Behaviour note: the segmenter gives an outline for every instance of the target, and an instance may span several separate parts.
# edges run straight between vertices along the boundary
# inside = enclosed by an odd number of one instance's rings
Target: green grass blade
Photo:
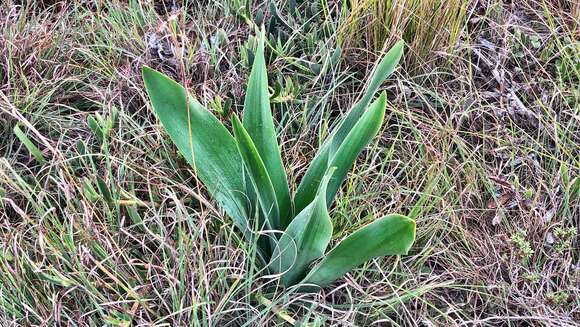
[[[385,55],[375,68],[372,76],[364,94],[361,99],[353,106],[347,115],[331,133],[320,148],[318,152],[298,187],[294,197],[294,204],[296,212],[301,210],[312,201],[319,184],[326,171],[331,166],[336,153],[348,135],[366,111],[368,106],[374,95],[384,80],[392,74],[403,54],[404,41],[400,40]]]
[[[256,147],[264,163],[276,192],[276,196],[280,212],[281,226],[282,231],[288,224],[292,216],[291,203],[290,196],[286,174],[282,162],[271,111],[269,99],[267,74],[264,53],[264,32],[262,29],[260,37],[259,44],[248,83],[244,105],[243,125],[248,132]]]
[[[247,201],[244,194],[245,188],[242,161],[233,137],[217,118],[192,97],[187,95],[187,91],[180,85],[167,76],[148,67],[143,67],[143,76],[145,85],[153,107],[162,124],[173,141],[188,162],[196,171],[200,179],[214,198],[232,218],[234,222],[243,232],[247,232],[248,224],[248,218],[246,213]]]
[[[275,191],[263,161],[258,152],[250,136],[243,126],[238,117],[234,115],[232,120],[232,124],[235,138],[237,142],[237,146],[254,187],[255,191],[257,195],[263,212],[269,223],[269,228],[279,229],[280,223],[278,207]]]
[[[20,141],[27,149],[30,153],[40,164],[44,164],[47,162],[46,160],[39,149],[27,136],[20,128],[18,125],[15,125],[13,129],[14,134],[15,134]]]
[[[110,190],[106,183],[102,178],[98,177],[97,178],[97,186],[101,195],[106,202],[110,205],[112,205],[114,201]]]
[[[304,283],[320,285],[322,287],[341,277],[349,271],[367,261],[377,257],[389,255],[402,255],[407,253],[414,241],[415,237],[415,221],[404,216],[396,214],[391,214],[379,219],[372,223],[354,232],[339,243],[334,249],[330,251],[320,263],[316,265],[304,280]]]
[[[272,257],[274,258],[271,267],[278,272],[284,273],[281,278],[283,284],[288,285],[294,284],[305,276],[309,265],[315,260],[323,256],[332,235],[332,223],[328,213],[325,197],[327,185],[334,171],[333,166],[324,177],[314,201],[298,214],[292,221],[280,239]]]

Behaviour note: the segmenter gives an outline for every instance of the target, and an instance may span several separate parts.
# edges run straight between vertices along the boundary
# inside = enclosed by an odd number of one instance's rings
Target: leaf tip
[[[232,118],[231,121],[234,134],[235,138],[238,139],[239,137],[239,135],[242,130],[243,126],[240,120],[236,114],[232,114]]]
[[[406,216],[399,216],[405,221],[406,225],[405,231],[408,238],[404,253],[406,256],[413,245],[416,238],[416,221]]]
[[[141,73],[143,81],[145,85],[145,88],[149,91],[151,86],[157,75],[162,74],[150,67],[144,65],[141,70]]]
[[[152,75],[155,70],[148,66],[144,65],[141,70],[141,74],[143,78],[143,79],[147,79],[148,77]]]

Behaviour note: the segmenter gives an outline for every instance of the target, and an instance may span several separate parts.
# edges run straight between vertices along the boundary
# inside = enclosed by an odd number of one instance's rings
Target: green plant
[[[378,132],[383,121],[386,105],[386,93],[370,103],[380,84],[393,72],[402,55],[403,41],[397,43],[378,64],[365,93],[341,122],[326,139],[300,183],[295,194],[291,197],[278,145],[270,107],[264,51],[264,32],[262,30],[249,79],[244,106],[243,122],[234,114],[232,120],[233,134],[211,113],[196,100],[180,85],[166,76],[148,67],[143,67],[143,77],[153,108],[176,146],[194,168],[210,193],[225,210],[249,240],[256,231],[263,235],[258,238],[259,257],[271,272],[280,273],[282,283],[289,286],[303,283],[324,286],[366,261],[379,256],[406,254],[415,239],[415,223],[413,219],[397,214],[387,215],[354,232],[325,254],[332,235],[332,223],[327,210],[358,155]],[[322,259],[310,269],[311,264],[318,259]]]
[[[527,233],[523,230],[519,230],[511,236],[511,240],[516,246],[518,250],[518,255],[523,263],[527,263],[534,253],[534,251],[530,243],[527,239]]]
[[[564,291],[557,291],[555,292],[547,292],[545,296],[546,300],[553,304],[558,306],[562,306],[569,302],[572,297],[568,292]]]
[[[574,240],[577,235],[577,229],[574,227],[568,227],[558,226],[554,231],[554,236],[557,241],[554,247],[557,252],[562,252],[567,250],[571,248]]]

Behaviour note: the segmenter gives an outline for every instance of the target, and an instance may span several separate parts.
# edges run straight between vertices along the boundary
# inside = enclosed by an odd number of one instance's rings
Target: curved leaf
[[[404,41],[400,40],[385,55],[375,68],[372,76],[365,92],[361,99],[353,106],[347,115],[333,130],[323,143],[310,166],[301,181],[294,196],[294,204],[296,212],[301,210],[312,201],[319,184],[326,171],[332,164],[337,152],[344,141],[366,110],[372,98],[385,79],[392,74],[401,58],[403,54]]]
[[[248,230],[247,200],[244,194],[245,188],[242,161],[233,137],[217,118],[192,97],[187,95],[187,91],[180,85],[167,76],[148,67],[144,67],[142,71],[144,82],[153,107],[162,124],[182,155],[195,170],[200,179],[214,198],[232,218],[234,222],[245,234]]]
[[[281,225],[273,227],[283,230],[289,223],[292,215],[291,202],[286,174],[282,162],[269,101],[267,74],[264,55],[264,30],[262,29],[260,37],[259,44],[253,63],[252,70],[248,82],[244,104],[243,124],[254,143],[257,149],[259,154],[263,160],[275,190],[280,213]]]
[[[377,257],[389,255],[402,255],[407,253],[414,241],[415,237],[415,221],[402,215],[392,214],[379,219],[372,223],[359,229],[344,239],[333,249],[327,254],[323,260],[314,267],[302,283],[315,284],[322,287],[341,277],[349,271],[367,261]]]
[[[279,211],[275,191],[265,166],[250,136],[242,125],[237,116],[233,115],[232,124],[235,138],[237,142],[237,146],[254,187],[256,193],[258,197],[264,216],[267,217],[269,229],[275,226],[279,226]]]
[[[324,177],[314,201],[299,213],[292,221],[281,238],[273,253],[271,266],[275,271],[284,273],[281,277],[282,283],[286,285],[290,285],[294,284],[304,277],[311,262],[323,256],[332,235],[332,223],[328,214],[325,198],[326,190],[327,185],[334,171],[333,166]]]
[[[329,165],[331,167],[336,167],[336,171],[329,183],[326,197],[328,206],[332,203],[335,196],[346,176],[349,170],[353,165],[360,153],[376,135],[380,129],[383,121],[386,107],[386,94],[383,92],[379,98],[371,104],[369,108],[358,121],[340,146]]]
[[[379,98],[369,106],[369,108],[357,122],[354,127],[344,140],[340,147],[326,165],[320,165],[308,172],[319,174],[319,170],[326,169],[326,166],[331,167],[336,167],[336,171],[328,186],[326,200],[327,198],[327,205],[331,204],[335,196],[346,176],[359,154],[377,133],[380,129],[384,116],[386,105],[386,94],[383,92]],[[307,185],[303,180],[296,194],[296,196],[302,199],[313,197],[312,192],[314,191],[313,186],[318,186],[318,180],[312,180],[311,184]],[[296,203],[297,209],[299,202]]]

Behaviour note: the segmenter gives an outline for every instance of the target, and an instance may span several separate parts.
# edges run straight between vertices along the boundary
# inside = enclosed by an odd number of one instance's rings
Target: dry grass
[[[236,0],[209,4],[192,3],[171,13],[171,4],[153,6],[147,2],[96,2],[17,5],[8,1],[0,4],[0,190],[0,325],[5,326],[198,326],[278,326],[297,319],[314,325],[401,326],[578,326],[580,311],[578,231],[580,212],[580,79],[578,50],[578,8],[573,2],[523,1],[518,5],[489,0],[468,3],[461,25],[453,25],[452,13],[423,24],[427,10],[409,1],[385,8],[384,2],[352,1],[352,11],[366,3],[359,20],[348,20],[337,2],[329,1],[322,14],[299,18],[288,15],[282,2],[276,2],[286,25],[276,22],[272,28],[285,42],[272,42],[269,70],[271,85],[279,83],[284,91],[274,108],[291,180],[297,181],[330,125],[354,102],[377,53],[390,39],[408,33],[412,51],[427,59],[409,63],[384,85],[391,101],[381,136],[366,150],[348,178],[332,211],[336,233],[334,240],[376,216],[392,212],[408,213],[424,193],[429,196],[418,219],[418,241],[409,256],[382,258],[368,263],[319,293],[295,294],[277,287],[277,276],[268,276],[256,266],[253,246],[241,241],[229,218],[216,208],[158,124],[148,104],[139,73],[141,65],[153,66],[175,76],[206,104],[230,97],[233,111],[239,110],[248,73],[247,40],[251,30],[237,15]],[[48,161],[40,164],[11,131],[17,123]],[[330,63],[333,47],[341,43],[345,32],[352,42],[338,62]],[[109,119],[112,127],[100,140],[87,122],[92,116],[104,127]],[[447,59],[444,66],[425,65],[431,56]],[[264,2],[255,4],[269,19],[270,9]],[[226,34],[229,42],[215,43],[219,30]],[[351,34],[353,26],[365,26],[366,34]],[[370,49],[353,48],[373,39]],[[466,4],[450,1],[449,6]]]
[[[417,0],[352,0],[351,5],[351,11],[342,26],[341,32],[345,43],[356,46],[366,45],[376,51],[384,50],[401,38],[405,40],[409,48],[406,58],[410,68],[424,67],[427,61],[431,61],[434,51],[441,51],[452,50],[464,31],[470,2],[465,0],[429,0],[425,1]]]

